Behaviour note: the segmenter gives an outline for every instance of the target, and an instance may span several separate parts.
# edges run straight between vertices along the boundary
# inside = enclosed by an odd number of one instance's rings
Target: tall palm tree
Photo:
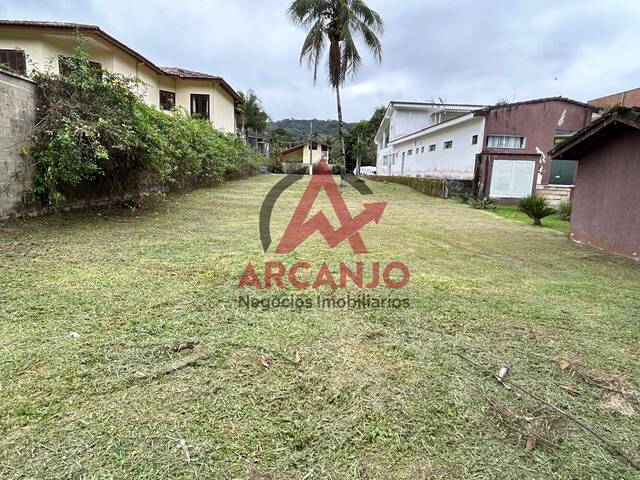
[[[269,119],[269,115],[264,111],[261,101],[255,92],[250,89],[245,93],[241,91],[238,92],[241,98],[240,106],[240,113],[239,117],[241,125],[242,133],[246,137],[248,129],[256,134],[261,133],[266,129]]]
[[[340,160],[342,176],[346,174],[344,128],[340,92],[340,88],[349,76],[355,76],[362,64],[362,59],[356,45],[355,38],[359,37],[380,64],[382,60],[382,46],[379,38],[384,30],[383,22],[379,14],[368,7],[364,0],[294,0],[287,11],[292,22],[309,30],[303,44],[300,55],[300,63],[306,60],[314,75],[314,83],[317,79],[318,69],[323,61],[325,50],[328,50],[326,65],[329,82],[336,92],[337,110],[339,127],[338,134],[340,145]]]

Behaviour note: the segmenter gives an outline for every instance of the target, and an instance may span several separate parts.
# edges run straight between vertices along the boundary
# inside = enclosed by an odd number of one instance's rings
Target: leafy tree
[[[336,120],[301,119],[285,119],[271,122],[269,130],[281,129],[285,130],[292,136],[294,140],[305,140],[309,138],[310,134],[310,126],[312,126],[314,134],[318,134],[324,136],[337,136],[338,132],[338,121]],[[351,123],[343,123],[344,130],[349,131],[355,124]]]
[[[241,91],[238,92],[242,100],[239,105],[240,110],[239,121],[240,121],[243,134],[249,131],[256,133],[261,133],[265,131],[269,120],[269,116],[264,110],[261,101],[255,92],[250,89],[245,93]]]
[[[344,136],[342,108],[340,90],[348,76],[354,76],[362,65],[362,59],[354,39],[358,37],[363,40],[365,45],[372,53],[378,62],[382,62],[382,46],[378,37],[383,34],[383,22],[379,14],[368,7],[364,0],[294,0],[287,11],[292,22],[309,30],[301,50],[300,59],[301,63],[306,60],[309,66],[313,69],[315,81],[326,50],[329,50],[326,59],[326,68],[330,85],[335,90],[338,116],[338,135],[340,146],[340,160],[343,176],[346,171],[345,165],[346,151]]]
[[[349,171],[353,170],[356,166],[359,160],[361,166],[375,165],[376,161],[376,145],[374,139],[383,117],[386,110],[385,107],[377,107],[369,120],[363,120],[354,125],[349,132],[346,141],[346,164]]]
[[[270,131],[270,137],[271,143],[293,143],[296,139],[286,130],[282,128],[276,128]]]

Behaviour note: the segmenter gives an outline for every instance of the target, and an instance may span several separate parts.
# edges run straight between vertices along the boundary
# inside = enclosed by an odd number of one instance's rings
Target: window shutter
[[[26,58],[24,52],[18,50],[14,50],[2,49],[0,52],[0,64],[3,64],[11,70],[22,75],[26,75]]]

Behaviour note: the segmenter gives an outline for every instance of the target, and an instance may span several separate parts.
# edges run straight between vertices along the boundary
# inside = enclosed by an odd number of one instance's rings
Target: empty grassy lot
[[[569,422],[555,422],[551,411],[539,410],[535,401],[519,398],[459,359],[459,351],[493,369],[505,361],[513,366],[510,379],[581,418],[635,457],[640,457],[640,264],[576,245],[554,230],[536,228],[450,201],[426,197],[401,185],[372,183],[375,199],[390,202],[380,223],[362,230],[370,254],[356,257],[346,243],[329,252],[323,239],[314,237],[288,257],[262,253],[258,232],[258,214],[263,197],[279,177],[263,176],[168,198],[151,208],[128,212],[76,213],[0,225],[0,478],[66,478],[391,479],[481,478],[494,479],[637,479],[637,472],[605,449],[598,441]],[[250,309],[238,306],[236,284],[248,260],[261,265],[265,259],[282,259],[287,265],[304,258],[312,263],[403,260],[412,270],[411,284],[401,292],[381,290],[374,294],[408,297],[412,305],[405,309]],[[551,420],[551,444],[526,448],[527,437],[514,432],[508,417],[500,417],[489,405],[498,402],[527,428],[541,419]],[[273,219],[274,238],[278,240],[305,185],[298,183],[280,198]],[[370,199],[349,188],[344,194],[354,215]],[[198,354],[195,363],[172,371],[172,363]],[[558,356],[578,363],[562,369],[550,360]],[[616,402],[602,382],[625,392]],[[290,290],[260,296],[297,294]]]

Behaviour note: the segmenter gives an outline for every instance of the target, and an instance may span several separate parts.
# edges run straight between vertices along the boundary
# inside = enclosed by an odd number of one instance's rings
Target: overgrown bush
[[[566,220],[570,220],[572,211],[572,202],[570,201],[563,201],[560,205],[558,211],[558,215],[562,218]]]
[[[546,198],[538,195],[532,195],[521,199],[518,205],[520,210],[527,214],[532,219],[534,225],[541,225],[541,219],[556,213],[556,210],[550,207]]]
[[[471,192],[465,191],[460,194],[459,198],[462,204],[468,204],[472,203],[475,199],[474,195]]]
[[[52,202],[64,200],[64,193],[81,184],[94,183],[111,184],[114,188],[142,172],[152,174],[160,183],[176,188],[219,181],[225,178],[253,172],[264,160],[263,156],[255,152],[236,136],[217,131],[209,121],[192,118],[180,109],[169,115],[145,104],[139,93],[144,86],[136,79],[95,69],[89,62],[83,39],[79,39],[74,57],[65,60],[65,75],[60,75],[49,72],[39,72],[34,75],[39,91],[39,121],[34,131],[32,153],[35,162],[34,189],[41,199]]]
[[[280,160],[280,156],[279,152],[274,152],[269,155],[268,162],[267,166],[270,173],[281,174],[283,173],[283,168],[282,163]]]

